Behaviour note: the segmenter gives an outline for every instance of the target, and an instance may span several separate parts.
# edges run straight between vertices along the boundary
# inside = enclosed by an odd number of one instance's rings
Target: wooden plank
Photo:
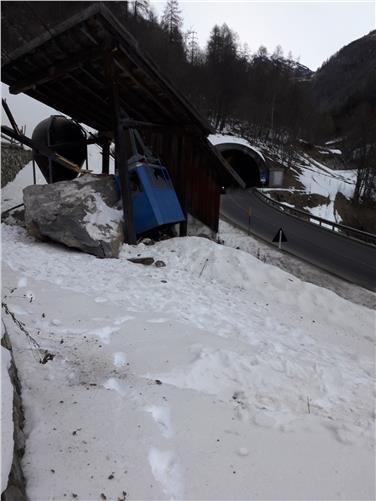
[[[7,103],[5,99],[2,99],[2,105],[7,116],[9,120],[15,133],[20,134],[20,131],[14,118]]]
[[[68,58],[64,61],[57,61],[46,69],[44,70],[41,69],[24,79],[16,82],[9,87],[9,92],[12,94],[17,94],[59,78],[66,75],[81,66],[81,65],[101,56],[101,54],[96,47],[95,49],[93,49],[82,51],[75,55]]]
[[[118,56],[115,60],[115,65],[117,65],[125,77],[128,77],[133,83],[135,87],[135,91],[138,95],[142,94],[142,100],[148,103],[148,107],[152,106],[158,110],[158,113],[162,113],[171,120],[173,117],[173,113],[170,108],[166,108],[161,101],[161,100],[154,96],[141,80],[134,75],[130,66],[126,67],[120,63],[124,57],[121,60]],[[121,86],[121,79],[119,83]],[[123,87],[127,87],[126,85]]]

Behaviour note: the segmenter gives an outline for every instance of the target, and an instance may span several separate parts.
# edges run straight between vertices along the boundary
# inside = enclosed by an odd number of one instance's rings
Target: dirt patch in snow
[[[292,192],[288,191],[278,190],[280,191],[270,191],[269,193],[272,198],[278,202],[290,204],[299,209],[310,208],[315,207],[321,205],[328,205],[330,201],[329,197],[324,197],[323,195],[315,194],[309,194]]]
[[[334,206],[335,210],[340,216],[343,222],[343,224],[355,228],[372,233],[376,233],[376,220],[375,216],[376,210],[376,202],[369,202],[364,205],[355,205],[341,193],[337,193]]]

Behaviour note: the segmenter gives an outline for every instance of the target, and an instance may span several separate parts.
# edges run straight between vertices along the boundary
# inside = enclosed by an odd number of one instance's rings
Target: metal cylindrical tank
[[[86,137],[82,128],[75,122],[61,115],[56,115],[48,118],[39,123],[35,128],[32,135],[32,140],[48,147],[68,160],[81,167],[86,159],[87,152]],[[47,182],[54,182],[74,179],[78,174],[72,170],[66,168],[60,164],[53,161],[51,163],[51,171],[52,179],[50,179],[49,159],[35,150],[33,150],[33,157]]]

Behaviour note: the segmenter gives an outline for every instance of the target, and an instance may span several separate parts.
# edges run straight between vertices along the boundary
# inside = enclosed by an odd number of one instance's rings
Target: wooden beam
[[[160,124],[142,121],[129,119],[124,119],[123,121],[122,119],[122,124],[124,127],[131,128],[143,128],[158,129],[170,127],[166,124]]]
[[[164,116],[171,120],[174,115],[170,107],[166,107],[158,97],[159,96],[153,95],[151,90],[146,87],[139,77],[135,76],[129,64],[128,68],[121,64],[121,59],[115,59],[115,65],[120,69],[122,77],[130,79],[133,83],[133,88],[136,93],[140,99],[145,99],[145,95],[149,106],[152,104],[158,113],[163,113]],[[128,85],[123,83],[122,86],[126,88]],[[126,60],[129,60],[129,56],[130,55],[126,56]]]
[[[97,48],[79,52],[77,55],[70,57],[65,60],[56,63],[44,70],[38,70],[29,77],[16,82],[9,87],[9,92],[12,94],[19,94],[37,86],[41,85],[64,76],[81,66],[81,65],[101,56],[101,53],[100,53]]]
[[[2,99],[2,105],[7,116],[11,124],[13,129],[16,134],[20,134],[20,131],[14,118],[7,103],[5,99]]]
[[[119,92],[114,65],[113,54],[111,48],[107,48],[104,54],[104,59],[105,75],[108,86],[110,101],[112,105],[114,119],[113,120],[115,136],[115,173],[119,174],[123,210],[124,224],[124,237],[125,243],[133,245],[137,244],[137,239],[133,223],[133,209],[130,186],[128,169],[126,145],[125,129],[122,123],[124,116],[122,116],[123,112],[120,101]]]

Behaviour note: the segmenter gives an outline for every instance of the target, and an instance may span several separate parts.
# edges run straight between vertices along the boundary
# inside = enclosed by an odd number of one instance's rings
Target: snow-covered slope
[[[131,499],[209,499],[369,498],[373,496],[373,360],[372,356],[374,312],[345,301],[333,293],[301,281],[244,253],[198,238],[175,239],[152,246],[124,247],[121,260],[100,260],[46,243],[35,243],[19,229],[3,227],[3,277],[7,306],[21,319],[43,348],[56,356],[44,365],[38,364],[38,353],[5,317],[15,348],[16,359],[23,385],[27,438],[24,466],[31,500],[62,499],[76,493],[79,499],[99,499],[102,492],[109,499],[117,499],[125,490]],[[128,262],[126,257],[142,254],[165,260],[166,268],[145,267]]]
[[[17,328],[9,316],[3,315],[14,346],[14,353],[23,387],[27,440],[23,465],[31,501],[74,499],[367,499],[374,497],[374,311],[338,297],[334,292],[309,284],[240,250],[195,237],[171,239],[152,245],[124,246],[119,260],[103,260],[53,244],[34,241],[21,227],[2,225],[3,300],[41,347],[39,352]],[[166,267],[147,266],[131,263],[126,258],[146,255],[165,262]],[[39,363],[46,350],[55,356],[46,363]]]
[[[297,178],[304,188],[305,194],[317,194],[327,198],[327,203],[319,205],[315,207],[305,207],[304,209],[314,215],[334,222],[341,223],[341,217],[335,209],[335,200],[338,193],[340,193],[349,199],[353,196],[357,174],[355,170],[334,170],[306,155],[304,157],[300,157],[300,161],[291,170],[297,174]]]

